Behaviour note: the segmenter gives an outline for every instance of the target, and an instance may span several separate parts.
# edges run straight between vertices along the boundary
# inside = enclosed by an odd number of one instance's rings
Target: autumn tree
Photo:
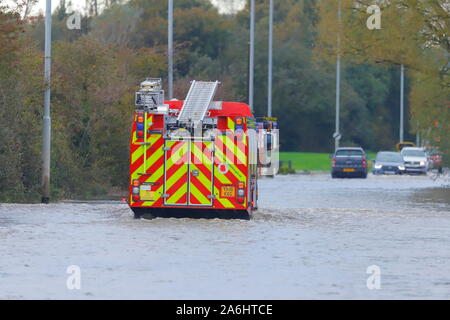
[[[0,5],[0,136],[0,201],[23,201],[29,197],[33,197],[39,192],[40,172],[39,158],[40,134],[40,107],[42,99],[41,93],[43,88],[42,77],[41,57],[35,42],[22,37],[25,22],[21,17],[21,11],[16,8],[6,8],[1,0]]]
[[[408,71],[408,78],[412,85],[412,90],[408,100],[411,107],[411,126],[414,131],[429,131],[430,121],[420,115],[437,113],[443,115],[442,111],[443,101],[449,97],[449,54],[450,8],[447,0],[400,0],[366,1],[341,0],[331,3],[327,1],[319,1],[321,19],[318,27],[320,38],[316,52],[329,61],[334,60],[338,52],[346,59],[355,63],[366,63],[396,66],[403,64]],[[370,5],[378,5],[381,10],[381,29],[371,30],[366,27],[366,21],[373,12],[367,13]],[[441,132],[441,140],[448,140],[450,137],[448,132]],[[339,20],[337,12],[340,3],[342,10],[341,20]],[[435,88],[429,92],[423,88]],[[339,37],[340,47],[336,44]]]

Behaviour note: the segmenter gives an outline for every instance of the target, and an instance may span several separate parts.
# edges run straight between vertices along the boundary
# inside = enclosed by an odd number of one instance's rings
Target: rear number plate
[[[220,197],[223,198],[232,198],[236,197],[236,190],[235,186],[222,186],[221,188]]]
[[[143,190],[141,189],[140,193],[140,197],[142,201],[155,201],[155,192],[148,190]]]
[[[342,170],[345,172],[355,172],[355,169],[353,168],[346,168]]]

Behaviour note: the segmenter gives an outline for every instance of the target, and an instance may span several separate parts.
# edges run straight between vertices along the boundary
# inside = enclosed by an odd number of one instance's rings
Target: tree
[[[34,197],[39,190],[40,176],[39,156],[40,136],[40,106],[42,102],[41,90],[43,90],[41,58],[35,42],[22,37],[24,30],[24,23],[18,8],[6,11],[2,1],[0,7],[0,65],[0,201],[23,201],[28,197]]]
[[[422,104],[425,95],[429,101],[434,101],[433,92],[426,93],[418,87],[418,83],[424,85],[426,81],[433,86],[440,82],[440,96],[449,96],[448,52],[449,48],[449,20],[450,8],[446,0],[406,0],[388,1],[342,0],[342,20],[340,24],[337,15],[337,3],[331,4],[327,1],[320,1],[319,45],[315,51],[328,61],[332,62],[337,53],[337,36],[341,38],[340,52],[349,62],[360,63],[383,64],[393,66],[404,64],[409,71],[408,76],[413,84],[413,91],[408,102],[412,105],[411,122],[415,128],[421,128],[416,123],[428,123],[416,118],[420,113],[433,113],[432,109],[442,104]],[[366,26],[366,21],[369,16],[366,9],[375,3],[380,6],[382,14],[382,30],[369,30]],[[449,138],[448,131],[445,135]]]

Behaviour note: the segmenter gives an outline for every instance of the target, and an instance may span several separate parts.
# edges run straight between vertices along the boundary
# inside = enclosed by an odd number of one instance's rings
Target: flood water
[[[251,221],[175,219],[134,220],[128,206],[118,203],[62,203],[47,205],[0,204],[0,299],[233,299],[450,299],[450,187],[426,177],[371,177],[367,179],[333,180],[327,175],[277,177],[260,181],[260,209]],[[70,275],[65,272],[70,265],[80,266],[81,274],[81,290],[69,290],[65,284]],[[367,284],[369,266],[377,266],[380,271],[380,289],[369,290]]]

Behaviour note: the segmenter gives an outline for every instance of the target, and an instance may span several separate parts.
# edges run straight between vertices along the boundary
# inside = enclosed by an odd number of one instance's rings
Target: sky
[[[242,10],[245,5],[245,0],[211,0],[212,4],[219,6],[222,12],[226,9],[219,4],[222,2],[228,1],[232,1],[235,3],[237,11],[238,10]],[[71,0],[73,7],[76,11],[84,11],[85,4],[85,0]],[[46,0],[38,0],[38,3],[33,11],[33,13],[37,13],[40,11],[45,12]],[[60,1],[58,0],[52,0],[52,11],[59,5]],[[66,0],[67,4],[70,0]]]
[[[38,2],[32,12],[34,14],[36,14],[40,12],[45,12],[46,4],[46,0],[38,0]],[[74,9],[78,11],[84,11],[85,4],[85,0],[71,0]],[[60,1],[58,0],[52,0],[52,10],[53,12],[58,5],[59,5]],[[70,1],[66,0],[66,3]]]

